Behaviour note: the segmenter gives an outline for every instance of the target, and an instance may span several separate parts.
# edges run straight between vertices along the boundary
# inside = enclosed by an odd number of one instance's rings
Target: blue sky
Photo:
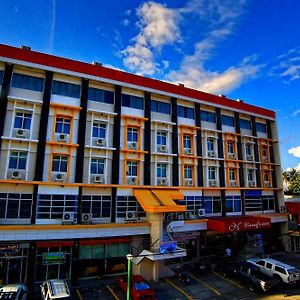
[[[233,99],[242,99],[248,103],[265,107],[276,111],[278,123],[282,163],[283,168],[300,167],[300,97],[299,93],[300,73],[300,29],[299,22],[300,0],[196,0],[142,1],[132,0],[128,1],[104,0],[100,1],[56,0],[5,0],[1,5],[0,17],[1,21],[0,34],[0,43],[18,46],[23,44],[31,46],[33,50],[89,62],[98,61],[106,65],[142,75],[176,83],[180,82],[190,87],[217,94],[224,94]]]

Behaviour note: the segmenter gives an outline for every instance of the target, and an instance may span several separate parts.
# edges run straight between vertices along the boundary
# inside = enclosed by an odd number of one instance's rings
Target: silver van
[[[267,275],[271,276],[275,279],[282,283],[289,283],[287,284],[295,283],[300,279],[299,272],[296,268],[271,258],[257,259],[252,258],[254,259],[248,259],[247,261],[257,266],[260,270],[262,272]]]
[[[50,280],[44,281],[41,285],[41,295],[43,300],[57,300],[55,299],[62,300],[70,300],[72,299],[69,286],[66,280],[58,279],[53,279],[55,280]]]
[[[28,287],[24,284],[10,284],[8,285],[2,286],[0,289],[0,300],[4,299],[19,300],[26,300],[28,291],[27,288]]]

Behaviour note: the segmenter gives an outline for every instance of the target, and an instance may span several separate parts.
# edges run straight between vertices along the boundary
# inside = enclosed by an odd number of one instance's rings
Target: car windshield
[[[150,285],[149,287],[148,283],[144,282],[138,282],[140,283],[135,283],[134,286],[135,290],[140,291],[148,289],[150,289]]]
[[[287,271],[289,275],[291,274],[298,273],[298,270],[295,268],[291,268],[287,270]]]

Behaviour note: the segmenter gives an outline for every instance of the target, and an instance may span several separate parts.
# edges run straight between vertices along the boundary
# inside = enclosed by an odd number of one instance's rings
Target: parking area
[[[246,300],[255,299],[279,299],[285,299],[300,300],[300,283],[290,287],[286,286],[281,287],[270,293],[251,293],[246,285],[236,279],[224,277],[215,271],[209,271],[202,274],[195,274],[189,271],[190,281],[187,285],[175,277],[160,280],[159,282],[150,282],[157,295],[157,300],[175,299],[173,300],[190,299],[200,299],[204,300],[215,299]],[[113,299],[118,299],[122,300],[126,299],[125,294],[121,291],[116,283],[115,278],[97,279],[93,279],[80,281],[79,286],[74,289],[74,298],[81,300],[102,299],[100,300]],[[281,253],[272,255],[272,257],[288,264],[290,264],[300,269],[300,254],[294,253]]]

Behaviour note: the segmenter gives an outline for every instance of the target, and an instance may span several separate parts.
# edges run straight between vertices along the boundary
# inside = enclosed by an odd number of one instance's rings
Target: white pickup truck
[[[261,272],[267,275],[271,276],[275,279],[276,279],[281,283],[285,283],[289,284],[296,283],[300,278],[299,270],[296,269],[296,268],[281,262],[274,259],[269,258],[259,259],[254,258],[246,260],[258,267]]]

